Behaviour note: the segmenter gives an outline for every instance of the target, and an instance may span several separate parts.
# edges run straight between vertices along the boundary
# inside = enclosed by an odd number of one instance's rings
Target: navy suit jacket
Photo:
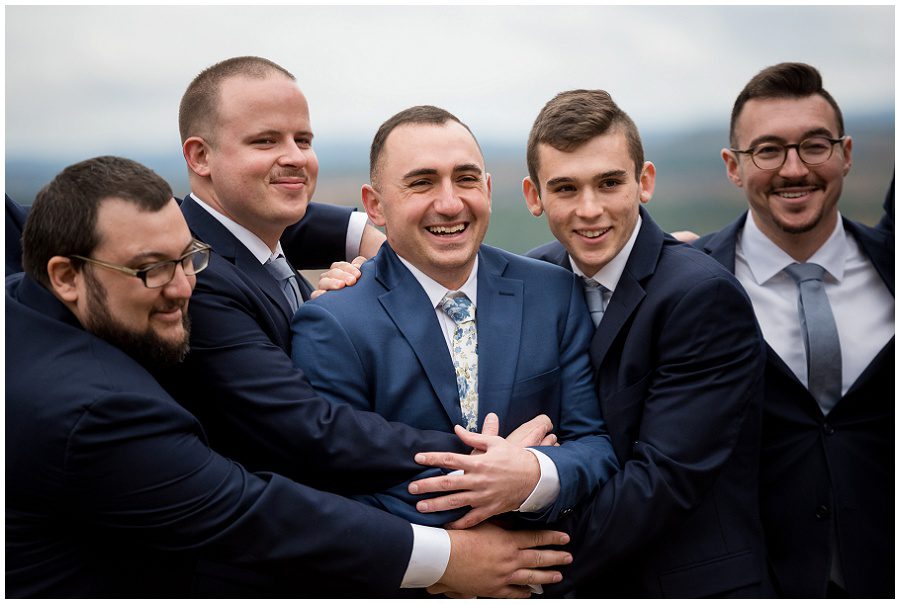
[[[705,255],[666,236],[642,208],[643,222],[624,271],[590,345],[599,400],[622,469],[580,513],[573,567],[563,575],[574,581],[578,596],[699,597],[723,594],[751,596],[765,590],[763,548],[757,503],[757,483],[764,348],[750,301],[734,277]],[[529,254],[571,269],[568,254],[556,241]]]
[[[347,494],[378,492],[418,474],[423,469],[412,460],[416,451],[464,450],[458,438],[447,433],[419,431],[402,424],[391,424],[377,414],[358,411],[349,405],[332,404],[314,391],[303,373],[292,365],[290,322],[293,314],[278,284],[252,254],[217,220],[189,197],[182,204],[182,210],[194,235],[214,248],[208,268],[199,274],[189,312],[192,323],[191,350],[184,363],[165,375],[164,385],[202,421],[214,448],[254,470],[270,470],[321,489]],[[282,241],[289,256],[297,241]]]
[[[27,215],[27,210],[6,195],[5,198],[6,220],[5,233],[5,274],[8,275],[22,271],[22,255],[21,238]]]
[[[84,330],[69,310],[42,286],[21,273],[7,278],[6,315],[6,597],[183,597],[210,589],[220,567],[229,565],[232,597],[238,584],[257,590],[255,595],[327,596],[344,595],[390,595],[399,587],[413,545],[410,524],[381,511],[333,494],[320,492],[271,473],[252,474],[209,448],[201,424],[162,389],[149,373],[127,354]]]
[[[489,246],[480,246],[477,303],[479,420],[492,411],[500,417],[502,436],[533,417],[546,412],[563,446],[540,448],[554,461],[559,473],[561,490],[555,504],[539,516],[541,520],[552,520],[567,511],[616,471],[616,463],[593,390],[587,347],[593,330],[581,290],[570,273]],[[293,356],[317,391],[334,402],[348,403],[418,428],[452,431],[454,425],[463,423],[453,364],[433,308],[423,288],[386,243],[375,258],[364,265],[357,285],[327,294],[301,306],[293,321]],[[449,516],[419,513],[387,496],[379,501],[387,509],[422,524],[442,524]]]
[[[891,597],[894,592],[894,341],[893,337],[826,417],[809,392],[774,351],[767,346],[761,482],[761,511],[769,560],[779,593],[787,597],[824,597],[830,572],[829,543],[831,528],[836,520],[838,549],[846,589],[852,597]],[[891,235],[844,218],[844,228],[855,238],[893,295],[894,289],[894,261]],[[728,227],[694,242],[729,270],[734,272],[736,239],[746,221],[746,213]]]

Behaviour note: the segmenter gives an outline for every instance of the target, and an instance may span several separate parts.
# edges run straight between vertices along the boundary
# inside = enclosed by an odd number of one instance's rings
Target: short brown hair
[[[265,58],[253,56],[242,56],[228,59],[208,67],[195,77],[187,88],[181,100],[179,110],[179,129],[182,144],[190,136],[200,136],[211,141],[214,137],[213,129],[217,116],[219,91],[223,81],[229,78],[239,76],[260,79],[279,73],[293,81],[297,79],[284,68]]]
[[[105,199],[115,198],[134,203],[143,211],[158,212],[174,198],[169,184],[149,168],[131,160],[112,156],[101,156],[74,164],[66,168],[38,193],[25,224],[22,238],[24,271],[31,277],[45,286],[50,287],[47,265],[51,257],[78,255],[89,257],[100,242],[96,229],[98,208]],[[80,265],[81,261],[73,259],[73,264]]]
[[[466,129],[472,136],[480,150],[480,145],[469,127],[452,114],[441,108],[429,105],[421,105],[408,108],[396,114],[384,122],[379,128],[374,137],[370,150],[370,182],[377,188],[376,182],[380,168],[379,163],[387,139],[390,133],[399,126],[407,124],[430,124],[439,126],[451,121],[458,123]]]
[[[832,96],[823,88],[822,77],[817,69],[805,63],[785,62],[765,68],[753,77],[742,90],[735,101],[731,115],[729,139],[732,147],[736,147],[735,128],[737,120],[745,104],[752,99],[791,98],[803,98],[817,94],[823,97],[834,109],[838,126],[837,138],[844,137],[844,124],[841,110]]]
[[[620,128],[624,131],[630,155],[635,165],[635,178],[639,181],[644,162],[644,151],[638,130],[631,118],[615,104],[609,93],[603,90],[590,90],[579,89],[559,93],[541,109],[532,127],[527,144],[527,165],[530,177],[540,195],[540,183],[538,179],[539,162],[538,145],[546,144],[560,151],[571,152],[595,137],[605,134],[615,128]]]

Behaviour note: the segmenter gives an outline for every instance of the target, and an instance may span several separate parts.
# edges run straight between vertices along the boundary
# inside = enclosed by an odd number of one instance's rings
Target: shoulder
[[[554,240],[526,252],[525,256],[559,265],[567,258],[567,253],[565,249],[559,241]]]
[[[335,313],[363,314],[369,311],[376,302],[379,295],[383,294],[386,290],[378,281],[376,275],[376,268],[374,259],[370,259],[360,267],[361,274],[355,285],[344,287],[338,290],[329,291],[303,304],[301,309],[308,306],[326,309],[330,312]]]

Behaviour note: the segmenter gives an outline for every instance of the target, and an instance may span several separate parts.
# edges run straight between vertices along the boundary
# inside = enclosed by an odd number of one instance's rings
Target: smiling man
[[[655,182],[655,166],[645,160],[637,127],[604,90],[578,90],[560,93],[539,112],[529,137],[527,152],[529,175],[522,184],[527,206],[536,217],[544,213],[557,240],[529,253],[578,274],[596,327],[589,345],[597,393],[621,469],[583,509],[571,534],[579,536],[571,577],[577,597],[673,597],[752,596],[767,593],[761,528],[758,520],[757,479],[764,352],[749,300],[734,277],[711,259],[665,235],[641,206],[651,199]]]
[[[498,414],[502,437],[536,414],[548,414],[563,445],[526,450],[499,437],[489,438],[457,430],[470,445],[488,449],[485,455],[426,455],[422,463],[465,470],[465,474],[426,478],[410,486],[419,495],[440,490],[459,492],[417,503],[419,513],[406,502],[405,488],[375,498],[375,504],[424,524],[440,524],[451,518],[433,513],[470,505],[479,507],[452,526],[468,527],[492,515],[515,510],[534,513],[536,519],[553,520],[567,514],[575,504],[608,479],[616,467],[592,385],[587,346],[592,330],[581,292],[570,273],[481,244],[491,214],[491,183],[480,148],[469,128],[444,109],[420,105],[403,111],[383,123],[373,139],[370,156],[370,183],[362,188],[363,203],[372,222],[386,229],[387,243],[373,260],[363,265],[357,285],[328,293],[301,307],[294,320],[294,359],[318,391],[336,403],[347,403],[417,428],[479,431],[490,413]],[[484,494],[472,490],[481,481],[475,473],[480,468],[495,468],[492,489]]]
[[[761,473],[761,510],[769,557],[780,594],[786,597],[891,597],[894,593],[894,260],[892,234],[843,218],[837,209],[843,183],[852,165],[852,139],[845,134],[842,113],[814,67],[799,63],[784,63],[766,68],[753,77],[736,99],[731,116],[730,147],[721,151],[729,180],[744,191],[750,210],[728,227],[695,243],[734,272],[750,296],[768,347]]]

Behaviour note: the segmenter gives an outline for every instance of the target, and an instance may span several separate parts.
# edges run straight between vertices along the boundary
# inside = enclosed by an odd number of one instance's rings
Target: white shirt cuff
[[[540,512],[554,503],[559,495],[560,488],[558,471],[554,462],[545,454],[532,448],[526,448],[537,457],[540,468],[540,478],[533,491],[516,511],[524,513]]]
[[[359,255],[360,246],[365,226],[369,222],[365,212],[355,211],[351,213],[347,229],[345,248],[346,257],[346,261],[349,262]]]
[[[412,524],[413,534],[413,545],[409,563],[401,584],[401,588],[422,588],[430,586],[439,581],[443,575],[449,562],[451,546],[449,534],[443,529]]]

